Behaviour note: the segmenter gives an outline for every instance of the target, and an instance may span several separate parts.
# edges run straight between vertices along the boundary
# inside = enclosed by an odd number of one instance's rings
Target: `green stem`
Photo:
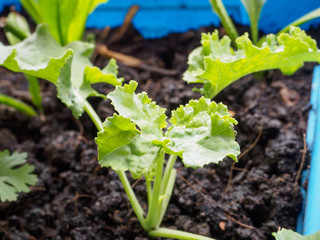
[[[182,231],[165,228],[157,228],[159,229],[149,231],[148,234],[151,238],[161,237],[164,238],[170,238],[186,240],[213,240],[215,239],[211,238],[195,234]]]
[[[152,191],[151,180],[147,179],[146,180],[147,191],[148,201],[148,205],[152,204],[151,203],[152,195]]]
[[[124,189],[127,195],[130,202],[137,217],[140,222],[141,226],[146,230],[147,230],[147,225],[144,216],[144,212],[135,195],[128,179],[126,175],[123,171],[119,171],[117,172],[122,183],[124,187]],[[103,124],[100,118],[92,107],[88,102],[87,100],[83,100],[85,110],[91,119],[94,123],[98,130],[99,131],[103,131]]]
[[[146,219],[148,228],[148,231],[156,227],[158,217],[158,213],[157,209],[161,206],[159,202],[160,192],[161,191],[162,173],[164,162],[164,152],[160,149],[157,154],[156,159],[157,163],[156,168],[155,179],[154,183],[152,196],[151,200],[151,204],[149,205],[148,214]]]
[[[222,1],[220,0],[210,0],[213,10],[218,16],[226,32],[231,39],[234,46],[235,46],[235,41],[236,39],[239,35],[231,19],[228,14]]]
[[[166,186],[165,191],[162,195],[163,197],[162,203],[160,209],[159,207],[159,211],[156,228],[160,227],[161,224],[166,211],[172,194],[175,182],[176,176],[176,170],[174,169],[173,168],[170,174],[169,180]]]
[[[58,40],[62,46],[65,46],[66,44],[65,40],[64,42],[64,37],[62,32],[62,28],[61,24],[62,18],[60,15],[60,1],[57,1],[57,8],[56,10],[57,14],[56,18],[57,17],[56,21],[57,25],[57,30],[58,38],[59,38]]]
[[[85,110],[95,125],[97,127],[98,131],[103,131],[103,124],[100,118],[92,107],[87,100],[83,100]]]
[[[160,191],[160,199],[159,200],[157,212],[156,227],[160,227],[170,199],[174,185],[176,175],[176,171],[173,168],[177,158],[177,155],[171,155],[166,166],[165,171],[163,175]]]
[[[144,217],[144,212],[140,205],[132,188],[128,180],[128,179],[123,171],[119,171],[117,172],[124,187],[124,189],[132,206],[135,213],[140,223],[145,230],[147,230],[147,224]]]
[[[39,4],[34,0],[20,0],[21,3],[24,8],[33,19],[36,23],[37,24],[45,22],[42,15]]]
[[[257,44],[258,38],[258,22],[254,21],[251,21],[250,28],[251,30],[252,40],[254,44]]]
[[[11,22],[7,21],[5,26],[4,29],[12,34],[16,37],[21,41],[28,37],[28,34],[15,26],[15,25],[9,23]]]
[[[177,155],[171,155],[168,161],[163,177],[161,188],[161,194],[164,194],[167,185],[172,171],[177,158]]]
[[[36,116],[37,114],[34,109],[30,106],[19,100],[11,97],[4,94],[0,94],[0,103],[1,103],[14,108],[20,112],[21,112],[30,116]]]
[[[40,88],[40,86],[39,79],[30,75],[24,74],[24,75],[28,81],[29,85],[29,92],[31,96],[31,100],[32,102],[37,108],[40,112],[43,112],[42,99]]]

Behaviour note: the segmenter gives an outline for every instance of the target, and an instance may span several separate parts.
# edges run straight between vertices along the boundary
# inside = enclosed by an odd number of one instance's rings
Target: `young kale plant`
[[[220,41],[219,35],[217,30],[211,34],[202,34],[201,46],[191,52],[188,62],[189,66],[183,77],[188,83],[203,83],[203,88],[197,90],[209,98],[212,98],[228,85],[244,76],[255,72],[273,69],[280,69],[284,74],[289,75],[294,73],[307,62],[320,62],[320,52],[317,48],[316,41],[309,36],[302,30],[297,27],[291,27],[288,33],[282,33],[278,36],[271,34],[267,35],[265,42],[259,47],[255,46],[248,37],[248,33],[236,39],[237,50],[230,47],[231,41],[229,37],[225,35]]]
[[[20,42],[29,36],[30,36],[31,32],[28,24],[25,18],[21,15],[15,12],[11,12],[7,18],[1,18],[1,25],[4,29],[8,41],[12,46]],[[28,80],[29,86],[29,92],[31,96],[31,101],[34,106],[41,112],[43,111],[42,104],[42,97],[40,92],[40,88],[39,81],[37,78],[25,74],[25,78]],[[30,116],[34,116],[38,114],[33,108],[33,107],[16,99],[4,94],[0,94],[0,103],[5,104],[9,106],[14,108],[19,111]]]
[[[233,127],[238,121],[230,117],[226,105],[218,104],[203,97],[198,100],[194,100],[172,112],[172,116],[170,120],[171,126],[164,132],[167,123],[164,109],[158,106],[148,98],[145,92],[135,94],[137,82],[132,81],[123,87],[117,86],[114,92],[110,93],[108,97],[118,113],[106,119],[96,139],[98,147],[99,163],[104,167],[110,167],[118,173],[123,184],[127,195],[142,226],[148,233],[149,237],[165,237],[181,239],[210,239],[194,234],[160,227],[171,196],[176,176],[174,165],[176,160],[179,156],[186,167],[198,168],[210,163],[217,163],[227,156],[235,160],[240,152],[238,144],[235,140],[235,132]],[[148,213],[144,213],[128,181],[124,176],[124,171],[129,171],[135,179],[139,179],[144,176],[146,182],[148,203]],[[165,153],[170,156],[164,171]]]
[[[244,76],[252,73],[274,69],[280,69],[284,74],[289,75],[294,73],[307,62],[320,62],[320,53],[314,40],[298,27],[293,27],[320,16],[320,8],[315,10],[295,21],[275,35],[271,34],[264,36],[258,42],[258,23],[261,10],[266,0],[241,0],[247,10],[251,23],[251,34],[253,41],[252,43],[247,33],[240,37],[231,19],[228,15],[221,0],[210,0],[214,11],[217,13],[228,35],[223,37],[220,41],[218,30],[211,34],[203,34],[201,42],[202,46],[195,49],[189,56],[188,64],[189,68],[185,73],[183,79],[189,83],[203,83],[203,88],[194,90],[199,91],[207,97],[212,98],[228,85]],[[230,45],[233,44],[233,49]]]
[[[59,43],[63,46],[77,40],[82,40],[85,28],[85,24],[88,16],[99,4],[107,2],[107,0],[96,0],[92,1],[80,0],[65,1],[49,0],[21,0],[22,5],[37,24],[42,23],[47,23],[49,26],[50,32]],[[31,34],[30,28],[25,18],[16,12],[11,12],[7,18],[1,18],[1,25],[4,29],[8,42],[12,45],[19,43]],[[43,111],[42,104],[42,97],[40,91],[40,87],[38,78],[25,74],[25,76],[28,81],[32,104],[41,112]],[[37,115],[36,111],[30,106],[16,99],[4,94],[0,94],[0,103],[10,106],[21,112],[31,116]]]
[[[27,153],[21,153],[15,152],[10,155],[9,150],[1,151],[0,152],[0,202],[9,201],[13,201],[17,200],[18,192],[29,192],[30,190],[28,186],[36,184],[37,180],[38,180],[36,175],[32,174],[34,167],[26,163]]]
[[[239,146],[235,141],[235,133],[233,126],[237,124],[236,120],[229,116],[226,106],[212,102],[204,97],[198,100],[191,100],[186,106],[181,106],[173,112],[170,121],[171,125],[165,132],[164,130],[167,125],[165,111],[149,99],[145,93],[135,94],[137,83],[133,81],[123,87],[120,87],[122,79],[117,79],[117,65],[112,59],[106,68],[102,70],[92,66],[88,60],[93,48],[92,44],[80,42],[73,42],[63,47],[53,38],[46,25],[39,25],[35,33],[23,41],[13,46],[5,46],[0,43],[0,51],[4,54],[0,55],[0,65],[14,71],[45,79],[56,85],[59,98],[72,110],[73,114],[77,119],[85,110],[99,131],[97,139],[99,160],[100,164],[105,167],[112,167],[118,174],[134,210],[142,226],[147,232],[150,237],[167,237],[181,239],[211,239],[203,236],[160,227],[168,205],[175,181],[176,173],[173,165],[179,156],[186,167],[198,168],[210,163],[217,163],[227,156],[235,160],[239,152]],[[86,98],[90,96],[99,96],[105,98],[105,96],[96,92],[90,84],[104,82],[117,86],[115,91],[108,96],[118,113],[109,118],[103,123]],[[125,171],[129,171],[134,178],[145,178],[146,182],[148,205],[148,213],[144,212],[133,191]],[[170,155],[164,171],[165,154]]]

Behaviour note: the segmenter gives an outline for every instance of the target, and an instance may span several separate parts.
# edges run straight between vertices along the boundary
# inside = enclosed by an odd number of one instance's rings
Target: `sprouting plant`
[[[258,24],[262,8],[267,0],[241,0],[249,16],[251,24],[251,41],[247,33],[240,37],[221,0],[210,0],[213,10],[219,17],[227,35],[220,40],[219,35],[217,31],[211,34],[203,34],[201,42],[202,46],[195,49],[189,56],[188,64],[189,68],[185,73],[183,79],[189,83],[202,83],[204,88],[198,89],[194,89],[199,91],[207,97],[212,98],[228,85],[246,75],[257,72],[274,69],[280,69],[285,75],[291,75],[304,65],[304,62],[320,62],[320,53],[314,40],[296,26],[311,20],[320,16],[320,8],[317,9],[305,15],[287,26],[276,35],[270,34],[258,39]]]
[[[58,42],[63,46],[76,40],[82,40],[85,28],[85,24],[88,16],[99,4],[107,2],[107,0],[96,0],[92,1],[82,0],[72,0],[68,1],[54,0],[21,0],[21,3],[26,10],[37,24],[42,23],[47,23],[51,33]],[[4,28],[6,36],[10,44],[14,45],[20,42],[26,38],[31,34],[30,28],[25,18],[16,12],[11,12],[7,18],[2,18],[1,25]],[[25,74],[25,76],[28,81],[32,104],[41,112],[43,111],[42,102],[42,97],[40,91],[40,87],[38,78]],[[0,98],[0,103],[5,104],[14,108],[17,110],[30,116],[34,116],[37,114],[32,107],[16,99],[1,93]]]
[[[273,237],[274,236],[276,240],[316,240],[320,239],[320,231],[317,232],[313,234],[305,236],[303,236],[291,230],[289,230],[282,228],[282,229],[277,232],[278,233],[273,233]]]
[[[4,28],[7,39],[10,44],[14,45],[20,42],[29,36],[30,36],[31,32],[28,24],[25,18],[19,14],[15,12],[11,12],[7,18],[1,18],[1,26]],[[28,80],[29,86],[29,92],[31,96],[31,101],[34,106],[41,112],[43,111],[42,102],[42,97],[40,91],[40,87],[38,79],[32,76],[25,74],[25,78]],[[1,93],[0,99],[0,103],[5,104],[12,107],[21,112],[30,116],[35,116],[37,114],[33,107],[16,99]]]
[[[265,36],[258,42],[258,30],[259,30],[258,26],[261,12],[263,7],[267,0],[241,0],[241,1],[245,8],[248,14],[250,20],[251,36],[253,43],[260,46],[264,40]],[[212,6],[213,11],[217,14],[227,34],[231,39],[234,45],[236,41],[236,39],[240,36],[226,10],[222,0],[209,0]],[[290,30],[290,26],[298,26],[309,21],[314,19],[320,17],[320,8],[317,8],[289,24],[278,33],[277,36],[281,34]]]
[[[235,132],[232,127],[237,124],[236,120],[229,116],[226,106],[212,102],[208,99],[191,100],[187,105],[181,106],[173,112],[170,120],[171,126],[165,131],[167,125],[165,111],[149,99],[146,93],[135,94],[137,83],[133,81],[123,87],[120,87],[122,80],[117,78],[117,65],[112,59],[105,69],[101,70],[91,65],[88,59],[93,49],[92,44],[74,41],[63,48],[50,34],[47,26],[39,25],[35,33],[20,43],[13,46],[5,46],[0,43],[0,65],[14,71],[45,79],[56,85],[58,97],[72,110],[73,114],[77,119],[85,110],[99,131],[97,139],[99,160],[100,164],[105,167],[112,167],[118,174],[134,210],[142,226],[148,233],[150,237],[167,237],[181,239],[211,239],[199,235],[160,227],[171,195],[175,180],[176,172],[173,165],[179,155],[186,167],[198,168],[210,163],[217,163],[227,156],[235,160],[239,152],[239,146],[235,141]],[[96,92],[90,84],[104,82],[117,86],[115,91],[108,95],[118,113],[109,118],[103,123],[95,111],[86,99],[90,96],[99,96],[105,98],[105,96]],[[135,179],[145,177],[147,189],[148,213],[144,212],[133,191],[125,171],[129,171]],[[165,154],[170,156],[164,171]]]
[[[35,185],[38,179],[36,175],[32,174],[34,167],[26,163],[27,153],[21,153],[15,152],[10,155],[9,150],[1,151],[0,152],[0,201],[4,202],[5,201],[16,201],[19,192],[30,192],[29,186]]]
[[[176,174],[174,163],[179,155],[186,167],[198,168],[210,163],[217,163],[227,156],[235,160],[240,151],[239,146],[235,140],[234,124],[237,124],[236,120],[230,117],[226,106],[221,103],[217,104],[205,98],[194,100],[172,112],[172,116],[170,120],[171,125],[166,132],[162,131],[167,125],[166,121],[165,110],[158,106],[148,98],[145,92],[139,94],[135,93],[137,83],[133,81],[123,87],[118,86],[115,91],[108,96],[119,115],[107,118],[99,132],[96,141],[98,148],[100,166],[113,168],[119,175],[132,206],[142,226],[148,233],[150,237],[166,237],[182,239],[208,239],[192,234],[164,228],[160,228],[174,185]],[[135,179],[145,177],[147,189],[148,203],[148,214],[144,213],[124,175],[123,171],[128,170]],[[165,154],[171,155],[164,171]]]
[[[112,85],[121,85],[122,79],[116,77],[117,71],[117,66],[115,60],[110,60],[107,66],[101,70],[91,64],[90,59],[92,53],[94,49],[94,45],[88,43],[77,41],[72,42],[63,47],[54,39],[50,33],[47,25],[40,24],[32,35],[23,41],[13,46],[5,46],[0,43],[0,49],[1,53],[0,60],[0,66],[3,66],[14,72],[19,72],[47,80],[57,86],[58,96],[72,111],[75,117],[79,117],[84,112],[85,108],[89,107],[86,98],[90,96],[97,96],[105,98],[104,94],[100,94],[91,87],[91,84],[102,82],[108,83]]]
[[[271,34],[267,35],[264,42],[260,48],[253,44],[246,34],[236,39],[237,50],[230,46],[231,41],[229,37],[225,35],[220,41],[218,31],[211,34],[203,34],[201,42],[202,46],[197,48],[190,53],[188,62],[189,66],[183,77],[188,83],[200,83],[204,84],[202,89],[197,89],[208,98],[212,98],[228,85],[244,76],[255,72],[273,69],[280,69],[284,74],[291,75],[304,65],[304,62],[320,62],[320,52],[317,48],[316,40],[314,40],[298,27],[291,27],[288,33],[282,33],[278,36]]]
[[[78,40],[82,40],[85,29],[85,25],[89,14],[101,3],[105,3],[109,0],[67,0],[69,1],[61,0],[20,0],[22,5],[35,22],[36,24],[45,23],[49,24],[50,31],[56,40],[63,46],[71,42]]]

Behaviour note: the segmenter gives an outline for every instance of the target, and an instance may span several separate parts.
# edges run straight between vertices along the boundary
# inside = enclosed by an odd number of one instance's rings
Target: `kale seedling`
[[[320,52],[317,47],[316,41],[309,36],[298,27],[291,27],[288,33],[282,33],[278,36],[272,34],[268,34],[264,42],[260,48],[254,45],[246,34],[236,39],[237,50],[230,46],[231,42],[230,37],[224,36],[220,41],[217,29],[213,34],[203,34],[201,41],[202,45],[191,52],[188,62],[189,66],[188,70],[184,74],[183,79],[189,83],[200,83],[204,84],[202,89],[194,89],[199,91],[207,97],[212,98],[228,85],[244,76],[251,73],[273,69],[280,69],[284,74],[289,75],[294,73],[307,62],[320,62]]]
[[[284,74],[289,75],[294,73],[307,62],[320,62],[320,53],[314,40],[298,27],[293,27],[320,16],[320,8],[315,10],[295,21],[275,35],[271,34],[264,36],[258,42],[258,23],[261,10],[266,0],[241,0],[248,12],[251,23],[251,28],[253,43],[249,38],[249,34],[246,33],[240,37],[221,0],[210,0],[214,11],[219,17],[228,35],[223,37],[220,41],[218,30],[211,34],[203,34],[201,42],[202,46],[195,49],[189,56],[188,62],[189,66],[188,70],[184,74],[183,79],[189,83],[203,83],[203,88],[194,90],[199,91],[207,97],[212,98],[228,85],[244,76],[252,73],[274,69],[280,69]],[[230,45],[233,44],[233,49]]]
[[[174,164],[178,156],[182,159],[185,166],[195,168],[211,163],[217,163],[227,156],[235,160],[239,152],[239,146],[235,141],[235,132],[232,127],[237,124],[236,120],[229,116],[226,106],[212,102],[208,99],[191,100],[186,106],[182,106],[172,113],[170,121],[171,125],[166,132],[162,131],[167,126],[165,111],[149,99],[145,93],[135,94],[137,83],[133,81],[123,87],[120,87],[122,79],[117,79],[117,64],[111,60],[106,68],[101,70],[91,65],[88,59],[92,51],[92,44],[80,42],[73,42],[64,47],[58,44],[49,32],[48,27],[44,25],[39,25],[35,33],[20,43],[14,46],[5,46],[0,44],[0,51],[4,54],[0,55],[0,65],[16,72],[21,72],[45,79],[56,85],[59,98],[72,110],[73,114],[77,119],[85,110],[99,131],[96,141],[98,145],[99,162],[103,166],[113,168],[118,174],[134,210],[142,226],[148,233],[150,237],[168,237],[180,239],[211,239],[199,235],[160,227],[163,218],[171,195],[175,180],[176,172]],[[118,113],[102,122],[92,107],[86,99],[90,96],[106,97],[92,89],[91,83],[105,82],[117,86],[115,91],[108,95]],[[145,177],[147,189],[148,207],[148,213],[145,214],[136,197],[125,173],[128,169],[134,178]],[[165,153],[171,155],[164,171]]]
[[[19,14],[15,12],[11,12],[6,19],[2,17],[0,25],[4,28],[7,39],[10,44],[14,45],[20,42],[29,36],[30,36],[31,32],[28,24],[25,18]],[[43,111],[42,102],[42,97],[40,91],[40,87],[38,79],[32,76],[25,74],[25,78],[28,80],[29,86],[29,92],[31,96],[31,101],[34,106],[41,112]],[[0,103],[2,103],[12,107],[19,111],[28,115],[33,116],[37,115],[36,111],[30,106],[14,98],[8,96],[4,94],[1,94]]]
[[[118,173],[135,212],[142,226],[148,233],[149,237],[165,237],[181,239],[210,239],[189,233],[160,227],[163,218],[172,192],[176,176],[174,164],[179,155],[186,167],[198,168],[210,163],[217,163],[227,156],[235,160],[240,151],[239,146],[235,139],[235,132],[233,127],[238,121],[230,117],[226,105],[218,104],[203,97],[198,100],[194,100],[172,112],[172,116],[170,120],[171,126],[164,132],[167,123],[164,109],[158,106],[148,98],[145,92],[135,94],[137,82],[132,81],[123,87],[117,86],[114,92],[110,93],[108,97],[118,113],[106,119],[96,139],[98,147],[99,161],[102,167],[110,167]],[[148,214],[144,213],[133,192],[131,187],[124,174],[128,170],[134,178],[145,178],[147,188],[148,204]],[[165,154],[171,155],[164,171]]]
[[[85,24],[88,16],[99,4],[107,2],[107,0],[96,0],[92,1],[82,0],[72,0],[68,1],[52,0],[21,0],[22,5],[33,19],[36,24],[45,23],[49,25],[50,32],[57,41],[63,46],[71,42],[78,40],[82,40],[85,28]],[[10,44],[14,45],[22,41],[26,38],[30,36],[31,32],[28,23],[24,17],[15,12],[11,12],[7,18],[2,18],[0,25],[4,28],[6,36]],[[42,104],[42,97],[40,91],[39,79],[30,75],[24,74],[29,84],[29,91],[31,96],[31,100],[34,106],[41,112],[43,111]],[[0,103],[5,104],[14,108],[17,110],[30,116],[34,116],[37,114],[32,107],[18,100],[1,93],[0,98]]]

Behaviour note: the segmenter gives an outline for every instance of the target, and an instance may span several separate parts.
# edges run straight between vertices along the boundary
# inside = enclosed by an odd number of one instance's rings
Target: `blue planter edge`
[[[304,201],[301,213],[299,215],[297,223],[297,231],[304,235],[308,235],[313,234],[318,231],[320,231],[320,210],[319,206],[320,200],[320,185],[319,187],[320,179],[320,128],[320,66],[316,66],[313,72],[313,76],[310,103],[312,107],[309,113],[307,133],[306,139],[311,158],[310,168],[303,172],[302,177],[302,182],[308,179],[308,189],[307,193],[302,187],[301,192],[304,197]]]
[[[111,0],[106,3],[99,5],[97,9],[89,16],[87,23],[87,28],[104,28],[105,26],[116,27],[121,26],[128,10],[133,5],[139,5],[140,9],[131,22],[134,26],[144,38],[158,38],[163,37],[171,33],[179,33],[205,26],[211,26],[209,25],[219,26],[220,22],[219,18],[214,14],[208,0],[174,0],[170,1],[160,0],[123,0],[119,1],[115,0]],[[259,24],[259,29],[267,34],[277,32],[291,22],[320,6],[320,2],[315,4],[313,0],[297,0],[293,1],[287,0],[268,0],[262,10],[260,19],[264,19]],[[232,17],[235,22],[244,25],[249,25],[249,19],[245,9],[239,0],[223,0],[228,12]],[[4,6],[9,6],[14,5],[18,11],[22,9],[18,0],[2,0],[0,3],[0,13],[4,8]],[[320,24],[320,19],[316,19],[301,26],[302,29],[307,29],[312,26],[316,26]]]

